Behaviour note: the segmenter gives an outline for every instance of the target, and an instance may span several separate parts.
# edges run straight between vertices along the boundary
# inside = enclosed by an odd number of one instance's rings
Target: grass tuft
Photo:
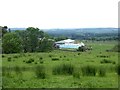
[[[54,67],[52,72],[53,72],[54,75],[59,75],[66,74],[64,75],[68,74],[66,75],[72,75],[74,71],[74,66],[70,64],[61,64],[61,65]]]

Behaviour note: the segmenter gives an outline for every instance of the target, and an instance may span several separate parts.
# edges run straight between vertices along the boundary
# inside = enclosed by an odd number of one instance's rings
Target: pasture
[[[69,51],[55,50],[51,52],[29,53],[9,54],[3,54],[2,57],[2,70],[3,68],[2,76],[2,80],[3,80],[2,84],[4,88],[117,88],[118,86],[118,75],[117,71],[118,57],[118,53],[116,52],[106,52],[106,50],[109,50],[114,47],[114,45],[118,42],[113,41],[111,42],[105,41],[107,42],[99,42],[101,41],[92,42],[88,41],[90,42],[85,42],[88,46],[92,46],[92,50],[84,52],[77,52]]]

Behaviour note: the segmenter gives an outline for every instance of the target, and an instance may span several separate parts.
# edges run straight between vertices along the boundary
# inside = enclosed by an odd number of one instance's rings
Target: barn
[[[85,45],[83,42],[77,43],[75,43],[75,40],[69,39],[65,39],[67,40],[63,40],[55,42],[55,45],[53,45],[57,48],[62,49],[70,49],[68,48],[73,49],[77,49],[82,46],[86,46]]]

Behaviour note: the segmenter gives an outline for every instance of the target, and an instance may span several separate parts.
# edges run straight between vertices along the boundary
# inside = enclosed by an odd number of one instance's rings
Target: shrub
[[[42,65],[44,63],[42,59],[40,62]]]
[[[6,57],[4,56],[6,55],[2,55],[2,58]]]
[[[11,57],[8,57],[7,61],[8,59],[9,63],[11,61]]]
[[[37,64],[37,62],[34,63]]]
[[[45,67],[43,66],[36,66],[35,69],[35,73],[37,77],[37,78],[41,79],[45,79],[46,78]]]
[[[74,70],[74,69],[73,65],[69,64],[61,64],[61,65],[54,67],[52,72],[53,72],[54,75],[61,74],[68,74],[69,75],[73,74]]]
[[[64,57],[66,57],[65,54]]]
[[[35,61],[33,60],[35,59],[31,58],[27,61],[25,62],[27,63],[31,63]]]
[[[105,59],[104,59],[100,62],[103,63],[112,63],[112,61]]]
[[[79,47],[77,51],[79,51],[83,52],[87,50],[87,47],[86,46],[83,46]]]
[[[85,66],[81,68],[83,76],[85,75],[86,76],[95,76],[96,75],[96,71],[97,71],[95,66],[88,65],[86,66]]]
[[[49,55],[49,57],[52,57],[52,55]]]
[[[99,67],[98,73],[100,77],[101,75],[102,77],[106,75],[106,69],[103,67]]]
[[[51,59],[54,61],[59,60],[59,58],[55,57]]]
[[[39,60],[42,60],[44,58],[40,57]]]
[[[25,62],[25,60],[22,61]]]
[[[14,56],[12,57],[14,58],[18,58],[20,57],[16,55]]]
[[[62,58],[62,56],[59,57]]]
[[[78,53],[79,56],[81,53]]]
[[[115,60],[114,62],[113,60],[112,64],[116,64]]]

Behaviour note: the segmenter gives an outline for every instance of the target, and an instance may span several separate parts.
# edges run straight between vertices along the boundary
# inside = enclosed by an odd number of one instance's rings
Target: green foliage
[[[59,75],[63,74],[67,75],[65,74],[72,75],[74,71],[74,66],[70,64],[61,64],[61,65],[54,67],[52,73],[53,71],[54,76],[55,75],[59,74],[57,75],[61,74]]]
[[[10,57],[7,58],[9,62],[10,62],[12,58]]]
[[[110,60],[104,59],[99,63],[112,63],[112,61]]]
[[[83,52],[87,50],[88,49],[84,46],[82,46],[78,48],[78,52],[79,51]]]
[[[95,76],[97,71],[95,66],[90,65],[86,65],[88,66],[85,66],[81,68],[83,76]]]
[[[25,62],[27,63],[31,63],[35,61],[33,60],[35,59],[31,58],[27,61]]]
[[[51,59],[54,61],[56,61],[60,59],[56,57],[55,57]]]
[[[48,39],[44,39],[39,42],[38,51],[43,52],[47,52],[53,50],[53,41],[49,41]]]
[[[8,31],[7,32],[8,27],[6,26],[0,28],[3,30],[0,30],[1,33],[2,31],[2,38]]]
[[[35,74],[37,77],[37,78],[41,79],[45,79],[46,77],[45,67],[43,66],[36,66],[35,70]]]
[[[8,53],[6,54],[11,53],[17,53],[21,52],[22,49],[21,40],[17,35],[18,34],[12,33],[6,33],[3,37],[3,42],[2,46],[3,48],[3,53]]]

